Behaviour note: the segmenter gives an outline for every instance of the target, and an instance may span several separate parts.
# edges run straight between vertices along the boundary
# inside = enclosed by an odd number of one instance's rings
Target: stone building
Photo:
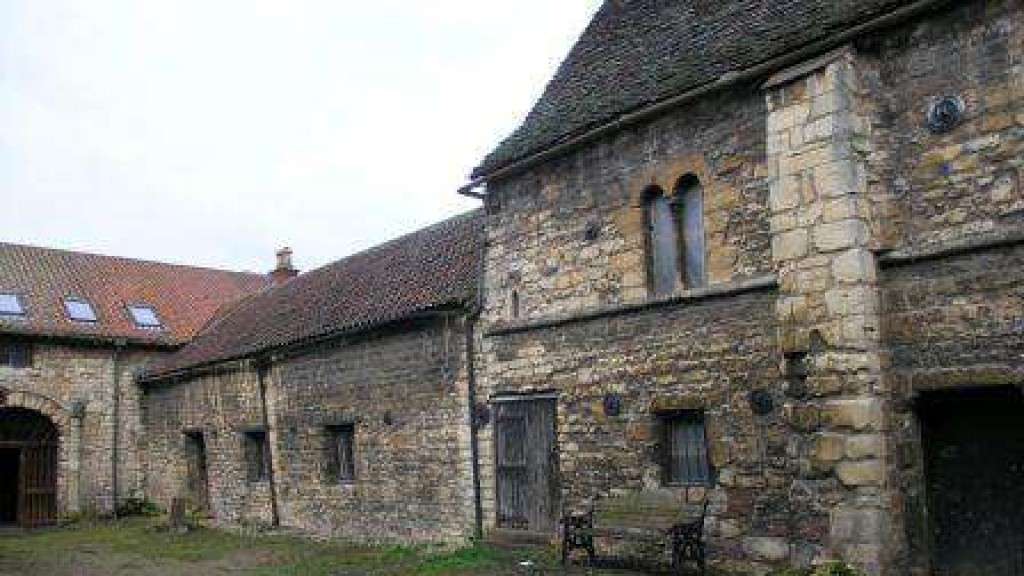
[[[268,284],[266,276],[221,271],[0,243],[0,523],[17,522],[28,525],[50,523],[59,516],[85,512],[111,513],[120,499],[143,496],[143,476],[139,450],[140,429],[138,389],[133,381],[135,371],[152,359],[171,354],[225,308]]]
[[[470,363],[483,239],[481,214],[471,212],[307,273],[243,302],[175,355],[150,365],[142,377],[147,496],[165,507],[181,496],[222,523],[280,524],[326,535],[376,541],[464,541],[474,534],[476,514],[470,416],[473,383]]]
[[[713,566],[748,574],[842,558],[874,574],[1019,574],[1024,568],[1022,387],[1024,383],[1024,21],[1019,0],[701,1],[606,0],[520,128],[486,158],[462,193],[483,199],[482,208],[262,290],[179,340],[192,340],[171,355],[148,356],[131,392],[138,401],[129,468],[140,493],[164,505],[182,496],[220,522],[281,524],[327,535],[383,541],[462,541],[471,536],[556,538],[560,516],[609,498],[653,491],[709,506],[704,532]],[[62,451],[78,445],[63,413],[35,399],[60,431]]]
[[[483,199],[488,216],[478,395],[496,404],[516,401],[518,413],[534,414],[538,438],[520,448],[529,452],[556,445],[555,460],[538,463],[525,500],[505,497],[522,489],[499,449],[509,434],[499,419],[479,433],[482,501],[486,528],[554,531],[559,513],[586,507],[592,500],[658,488],[711,504],[706,529],[713,564],[745,570],[842,558],[877,574],[1018,574],[1024,565],[1021,486],[1024,335],[1022,328],[1024,200],[1020,185],[1024,155],[1024,21],[1019,1],[701,2],[605,1],[520,128],[487,157],[463,192]]]

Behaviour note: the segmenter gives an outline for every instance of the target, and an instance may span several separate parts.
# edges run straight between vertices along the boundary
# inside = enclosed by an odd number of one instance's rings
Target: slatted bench
[[[696,504],[683,502],[676,493],[666,490],[652,490],[599,499],[583,514],[568,515],[563,518],[562,563],[567,565],[574,550],[585,550],[590,564],[636,565],[635,556],[644,555],[616,553],[598,556],[595,541],[609,541],[613,550],[622,548],[625,543],[653,543],[654,547],[648,551],[661,557],[667,545],[671,552],[671,570],[679,575],[687,563],[695,564],[702,575],[706,573],[703,527],[707,511],[707,502]]]

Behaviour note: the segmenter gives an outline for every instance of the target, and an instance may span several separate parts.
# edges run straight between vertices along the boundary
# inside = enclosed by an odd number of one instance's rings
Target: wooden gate
[[[497,485],[496,490],[498,527],[543,532],[553,532],[557,526],[559,492],[558,481],[558,456],[556,442],[556,400],[546,398],[503,401],[495,404],[495,428]]]
[[[4,501],[16,501],[16,520],[22,527],[31,528],[55,523],[57,519],[57,479],[59,459],[59,432],[53,423],[41,413],[23,408],[2,408],[0,412],[0,446],[8,459],[17,459],[6,461],[3,468],[9,472],[16,470],[17,480],[3,483],[3,489],[10,492],[3,494]]]
[[[57,515],[57,502],[56,477],[58,458],[58,446],[54,443],[36,443],[24,445],[21,451],[18,514],[20,524],[28,529],[55,523]]]

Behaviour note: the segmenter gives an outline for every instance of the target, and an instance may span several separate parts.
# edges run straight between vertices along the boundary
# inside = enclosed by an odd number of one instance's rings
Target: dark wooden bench
[[[666,490],[637,491],[621,496],[604,498],[597,501],[584,513],[566,515],[562,520],[562,564],[567,565],[574,550],[585,551],[590,564],[607,563],[633,565],[627,559],[616,556],[598,556],[595,540],[604,538],[614,541],[627,541],[633,539],[656,540],[662,554],[668,545],[671,555],[671,568],[673,573],[680,574],[687,564],[694,564],[702,575],[706,573],[703,528],[707,510],[707,501],[695,504],[683,502],[675,492]]]

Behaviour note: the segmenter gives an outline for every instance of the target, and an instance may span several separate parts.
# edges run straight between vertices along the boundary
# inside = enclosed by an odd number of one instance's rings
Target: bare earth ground
[[[14,530],[0,533],[0,575],[95,576],[245,575],[250,576],[292,575],[297,576],[413,575],[422,576],[522,575],[561,574],[553,552],[509,551],[480,546],[454,551],[431,548],[367,548],[336,542],[319,542],[291,535],[247,535],[211,529],[201,529],[182,535],[169,533],[158,519],[134,518],[117,522],[91,523],[26,533]],[[625,575],[629,572],[577,568],[571,574]]]

